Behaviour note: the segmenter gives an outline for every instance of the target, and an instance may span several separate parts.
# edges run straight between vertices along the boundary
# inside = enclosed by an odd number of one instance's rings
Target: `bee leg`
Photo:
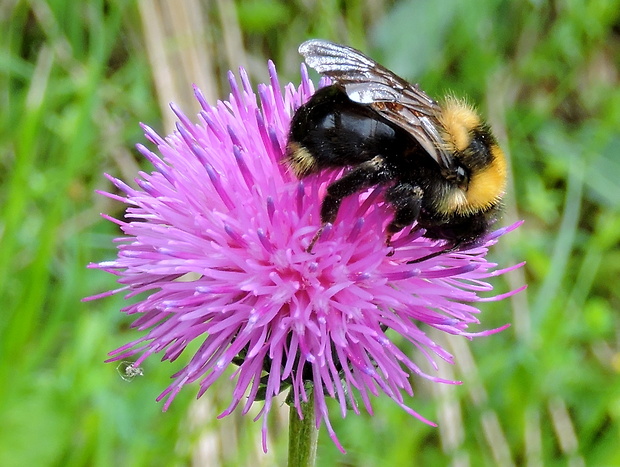
[[[334,223],[341,203],[344,198],[371,186],[385,182],[392,178],[392,174],[381,156],[377,156],[372,159],[358,165],[352,170],[328,186],[326,195],[322,203],[321,210],[321,219],[322,225],[306,250],[310,253],[314,245],[318,239],[325,225],[329,223]]]
[[[317,242],[321,235],[324,229],[325,225],[324,223],[317,231],[313,237],[309,245],[306,249],[307,253],[312,253],[312,250],[316,242]]]
[[[423,191],[420,187],[412,185],[408,183],[397,183],[386,191],[385,199],[394,207],[394,216],[387,228],[387,232],[386,245],[390,247],[391,237],[405,227],[414,223],[417,219],[419,215],[422,203]]]
[[[407,262],[407,264],[413,264],[422,262],[444,254],[447,254],[458,250],[463,244],[461,241],[456,243],[449,246],[444,249],[437,251],[416,259]]]
[[[323,224],[334,222],[338,212],[342,200],[346,197],[369,187],[386,181],[391,178],[391,172],[385,164],[381,156],[377,156],[372,159],[359,165],[339,179],[328,186],[326,195],[322,203],[321,210],[321,219]]]

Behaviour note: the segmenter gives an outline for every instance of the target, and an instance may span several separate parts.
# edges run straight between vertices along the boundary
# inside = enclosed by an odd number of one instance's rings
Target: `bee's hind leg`
[[[323,229],[326,224],[334,222],[343,199],[348,196],[374,185],[377,185],[389,181],[392,177],[392,173],[385,163],[382,156],[375,156],[374,158],[358,165],[345,175],[328,186],[326,195],[322,203],[320,212],[322,225],[308,247],[306,251],[311,252]]]
[[[413,224],[418,218],[422,203],[423,191],[419,186],[415,186],[408,183],[398,183],[386,190],[385,198],[392,206],[394,210],[394,217],[387,227],[387,232],[386,245],[390,247],[391,237],[405,227]]]

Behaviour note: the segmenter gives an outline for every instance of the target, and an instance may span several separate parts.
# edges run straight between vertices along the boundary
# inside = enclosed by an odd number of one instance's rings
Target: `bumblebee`
[[[446,240],[448,251],[474,244],[486,233],[499,215],[507,177],[506,159],[489,127],[468,103],[449,95],[440,102],[433,100],[416,85],[411,84],[355,49],[323,40],[313,39],[303,43],[298,49],[308,66],[331,79],[332,84],[318,90],[293,116],[286,151],[286,161],[299,179],[325,169],[350,167],[349,171],[328,186],[320,211],[322,226],[307,250],[311,251],[324,226],[335,221],[342,200],[350,195],[376,185],[385,185],[384,200],[393,207],[394,215],[387,227],[387,244],[394,234],[414,223],[425,230],[425,238]]]

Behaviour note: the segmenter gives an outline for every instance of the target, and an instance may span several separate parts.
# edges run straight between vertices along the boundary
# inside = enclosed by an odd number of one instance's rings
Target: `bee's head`
[[[442,104],[439,119],[442,135],[446,145],[444,149],[452,158],[452,166],[441,171],[449,184],[438,209],[445,214],[472,214],[486,211],[499,205],[505,189],[507,174],[505,157],[498,145],[487,124],[483,122],[475,110],[464,101],[449,96]]]

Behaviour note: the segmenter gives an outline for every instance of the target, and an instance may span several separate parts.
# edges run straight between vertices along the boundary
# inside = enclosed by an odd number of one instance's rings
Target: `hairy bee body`
[[[287,162],[299,178],[324,169],[350,167],[349,171],[329,186],[321,208],[322,224],[334,223],[342,200],[349,195],[375,185],[385,185],[385,199],[394,208],[394,216],[387,228],[387,239],[403,228],[415,223],[426,231],[424,235],[429,238],[446,240],[449,248],[475,243],[485,234],[498,217],[506,178],[506,165],[504,157],[488,127],[468,104],[455,98],[448,98],[440,104],[430,98],[415,86],[408,83],[354,49],[320,40],[312,40],[301,45],[300,50],[310,66],[332,78],[333,84],[318,90],[293,116],[287,147]]]

